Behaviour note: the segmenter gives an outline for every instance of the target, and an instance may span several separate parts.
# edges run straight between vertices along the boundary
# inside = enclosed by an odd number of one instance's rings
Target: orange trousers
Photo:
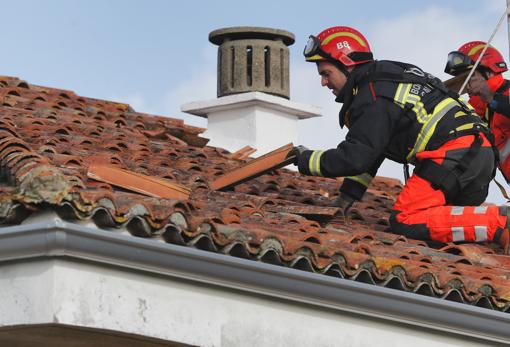
[[[484,137],[482,146],[470,163],[469,167],[459,178],[461,187],[460,191],[454,199],[452,205],[447,205],[445,195],[440,189],[435,189],[431,183],[414,173],[406,183],[394,206],[390,221],[392,231],[414,239],[431,240],[442,242],[459,242],[463,241],[476,242],[491,240],[497,241],[503,229],[507,228],[507,206],[479,206],[485,199],[488,193],[488,186],[491,180],[494,166],[494,154],[489,142]],[[455,167],[459,160],[467,151],[473,142],[474,135],[461,137],[447,142],[437,150],[422,152],[417,155],[417,160],[433,160],[437,163],[447,168]]]

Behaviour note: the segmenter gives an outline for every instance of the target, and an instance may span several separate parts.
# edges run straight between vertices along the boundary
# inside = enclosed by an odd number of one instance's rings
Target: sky
[[[183,103],[216,98],[216,67],[217,47],[208,41],[208,34],[215,29],[236,26],[254,26],[284,29],[295,34],[296,42],[290,48],[291,101],[321,106],[323,117],[299,121],[299,143],[313,149],[335,148],[346,134],[338,125],[338,112],[341,105],[334,102],[334,97],[328,89],[322,87],[314,64],[304,62],[302,51],[309,34],[316,35],[325,28],[338,25],[352,26],[362,32],[369,41],[376,59],[398,60],[414,64],[444,80],[448,77],[443,71],[447,54],[467,41],[488,40],[506,7],[506,0],[453,0],[335,1],[259,0],[255,1],[227,0],[204,1],[142,0],[29,0],[6,1],[2,2],[2,38],[3,48],[0,75],[14,76],[33,84],[71,90],[83,96],[129,103],[136,111],[184,119],[188,124],[206,127],[206,120],[182,113],[179,108]],[[506,18],[492,42],[508,61],[508,25]],[[404,180],[401,166],[387,160],[377,174]],[[493,183],[487,200],[498,204],[506,201]],[[498,175],[499,182],[505,181]]]

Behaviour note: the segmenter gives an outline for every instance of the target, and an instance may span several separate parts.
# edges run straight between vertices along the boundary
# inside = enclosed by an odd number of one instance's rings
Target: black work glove
[[[288,153],[286,157],[286,159],[289,159],[293,157],[293,161],[292,164],[297,165],[298,165],[299,161],[299,158],[303,152],[308,150],[308,148],[304,146],[300,145],[292,148]]]
[[[352,206],[356,199],[355,199],[349,195],[344,193],[342,193],[332,202],[332,206],[339,207],[343,215],[346,216],[349,210]]]

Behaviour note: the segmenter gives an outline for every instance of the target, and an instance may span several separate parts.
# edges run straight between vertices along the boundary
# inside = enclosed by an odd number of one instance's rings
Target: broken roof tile
[[[243,165],[234,169],[215,179],[210,185],[211,189],[216,190],[227,189],[243,182],[259,176],[264,173],[287,165],[291,163],[286,157],[293,147],[292,143],[286,145],[281,147],[256,159],[253,159],[247,162]]]
[[[88,177],[99,181],[154,197],[173,199],[188,199],[189,197],[190,190],[185,187],[175,184],[173,184],[165,180],[118,168],[112,165],[91,163],[88,168],[87,175]]]

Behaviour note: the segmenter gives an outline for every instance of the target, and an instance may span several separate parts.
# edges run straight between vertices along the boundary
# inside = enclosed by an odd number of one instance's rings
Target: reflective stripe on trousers
[[[506,228],[507,215],[500,215],[499,206],[445,206],[444,194],[439,190],[434,190],[429,182],[417,176],[413,175],[408,181],[398,198],[394,208],[398,213],[392,221],[392,230],[410,237],[422,239],[430,239],[441,242],[459,242],[463,241],[476,242],[481,242],[493,239],[498,229]],[[420,236],[412,235],[414,226],[420,226],[428,232]]]
[[[415,174],[407,181],[394,206],[394,211],[390,220],[392,231],[412,238],[445,242],[480,242],[488,240],[493,240],[498,230],[506,228],[507,222],[507,211],[500,213],[500,208],[496,206],[478,206],[486,199],[488,186],[492,178],[493,157],[488,142],[484,140],[484,145],[470,163],[469,167],[459,178],[461,189],[454,202],[457,206],[447,206],[444,193],[440,190],[433,188],[430,182]],[[456,158],[460,158],[470,145],[473,136],[465,136],[448,142],[436,150],[419,153],[417,158],[423,160],[432,160],[441,165],[452,165]]]

